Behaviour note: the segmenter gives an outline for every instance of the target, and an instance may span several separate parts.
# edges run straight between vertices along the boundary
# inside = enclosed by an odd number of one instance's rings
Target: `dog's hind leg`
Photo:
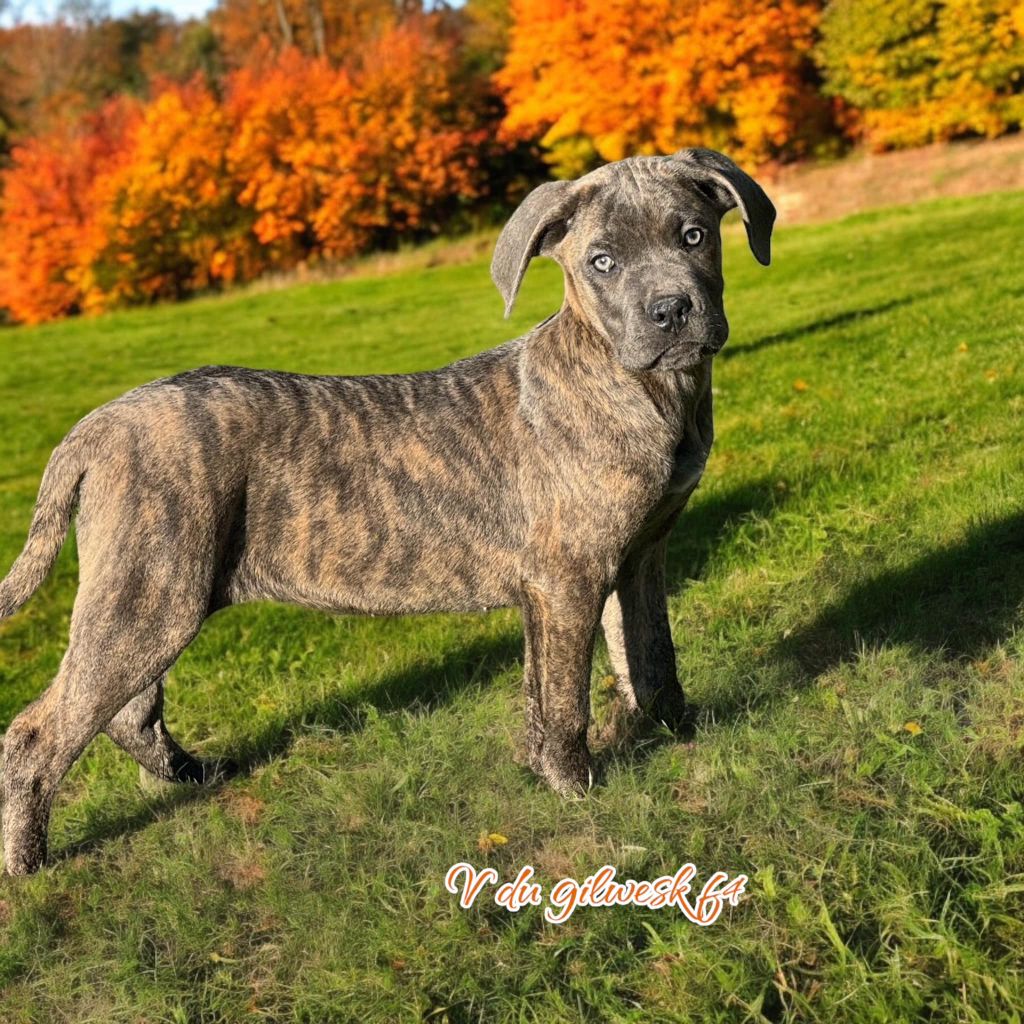
[[[200,784],[224,777],[233,772],[235,765],[226,761],[204,761],[184,750],[170,734],[163,719],[164,682],[161,678],[127,703],[113,718],[106,727],[106,733],[113,741],[136,760],[141,767],[158,779],[169,782],[183,782]]]
[[[4,739],[3,762],[3,832],[6,873],[17,875],[32,873],[44,863],[46,856],[46,837],[51,804],[60,781],[88,743],[118,708],[120,701],[107,691],[88,685],[84,675],[77,669],[74,658],[66,655],[58,674],[48,689],[13,720]]]
[[[60,781],[90,741],[128,705],[153,688],[153,680],[160,679],[199,630],[206,608],[194,600],[194,581],[151,572],[129,577],[131,600],[117,592],[109,575],[81,588],[76,601],[68,649],[51,687],[12,721],[5,738],[3,754],[3,834],[6,871],[11,874],[30,874],[45,862],[47,829],[52,801]],[[143,707],[136,705],[132,716]]]

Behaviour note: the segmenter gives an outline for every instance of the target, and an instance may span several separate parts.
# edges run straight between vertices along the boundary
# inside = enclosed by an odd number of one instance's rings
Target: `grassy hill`
[[[1024,1005],[1024,619],[1024,192],[899,208],[779,233],[775,266],[759,269],[732,230],[726,256],[732,339],[716,365],[716,444],[706,477],[674,535],[671,614],[681,676],[701,715],[692,744],[661,735],[609,759],[606,784],[582,802],[562,802],[511,762],[520,720],[520,628],[515,611],[396,620],[336,618],[269,604],[218,613],[171,673],[168,722],[186,746],[243,760],[243,776],[215,790],[141,787],[135,764],[100,737],[68,777],[53,817],[53,865],[30,880],[0,880],[0,1020],[101,1022],[330,1021],[1012,1021]],[[138,382],[215,361],[314,372],[406,371],[439,365],[521,332],[558,306],[561,278],[547,261],[534,266],[513,324],[503,322],[484,263],[236,296],[0,334],[0,573],[20,549],[47,454],[80,415]],[[715,869],[750,874],[749,897],[704,930],[670,910],[579,910],[565,926],[544,924],[539,907],[512,916],[485,899],[463,912],[441,884],[449,864],[493,864],[504,880],[530,862],[545,883],[613,863],[624,877],[652,878],[694,860],[703,879]],[[27,609],[0,625],[0,727],[46,685],[62,653],[76,580],[72,543]],[[607,656],[597,652],[594,712],[604,709]]]

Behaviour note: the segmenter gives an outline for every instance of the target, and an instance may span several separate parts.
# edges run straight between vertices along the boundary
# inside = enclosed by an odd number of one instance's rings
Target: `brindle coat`
[[[729,160],[708,150],[687,150],[666,158],[635,158],[606,166],[576,181],[542,184],[520,206],[498,240],[491,272],[510,309],[532,256],[554,257],[565,271],[566,295],[561,311],[524,336],[443,369],[403,376],[317,377],[225,367],[203,368],[143,386],[84,417],[56,449],[46,469],[25,549],[0,587],[0,619],[15,612],[40,584],[59,552],[76,504],[80,578],[66,655],[50,688],[11,722],[3,755],[3,836],[7,872],[30,873],[44,863],[50,802],[62,777],[92,738],[103,730],[150,772],[163,779],[203,781],[210,769],[176,744],[162,721],[163,677],[212,612],[254,599],[285,601],[340,612],[391,614],[520,606],[525,626],[526,750],[530,766],[561,794],[583,793],[592,779],[587,741],[591,660],[596,628],[603,625],[624,712],[679,723],[684,709],[667,617],[664,566],[666,537],[700,477],[712,442],[711,357],[726,341],[719,224],[723,212],[739,205],[755,256],[767,264],[774,209],[760,188]]]

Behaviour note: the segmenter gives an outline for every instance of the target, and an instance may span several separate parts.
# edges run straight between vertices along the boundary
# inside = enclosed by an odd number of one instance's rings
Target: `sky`
[[[111,11],[116,15],[123,14],[130,10],[141,6],[145,9],[156,7],[170,12],[181,18],[202,15],[215,5],[215,0],[163,0],[163,2],[156,2],[140,3],[135,0],[111,0]]]
[[[108,0],[111,14],[120,15],[138,7],[145,10],[156,8],[167,11],[181,18],[185,18],[203,14],[215,5],[216,0]],[[58,6],[59,0],[9,0],[4,6],[8,8],[1,19],[4,24],[9,24],[12,20],[31,21],[45,21],[50,19]]]

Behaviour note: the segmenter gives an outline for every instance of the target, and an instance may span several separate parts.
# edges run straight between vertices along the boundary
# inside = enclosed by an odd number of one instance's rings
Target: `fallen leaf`
[[[909,721],[904,724],[903,729],[907,732],[914,736],[920,734],[923,730],[919,723],[915,721]]]
[[[491,833],[481,833],[478,839],[478,849],[483,853],[491,853],[496,847],[508,844],[508,838],[501,833],[493,832]]]

